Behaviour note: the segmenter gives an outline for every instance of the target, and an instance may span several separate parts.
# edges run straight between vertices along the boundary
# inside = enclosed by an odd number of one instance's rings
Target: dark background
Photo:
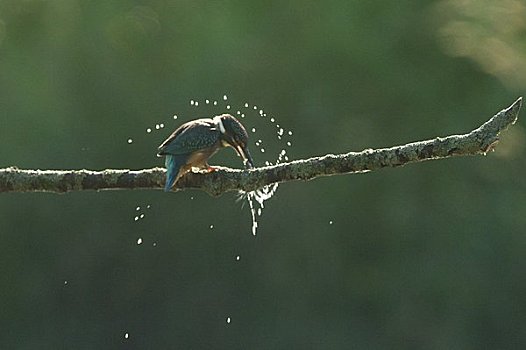
[[[254,349],[440,349],[521,348],[526,345],[526,263],[525,138],[524,110],[518,124],[505,133],[495,154],[428,162],[364,174],[322,178],[311,182],[282,184],[274,197],[265,203],[256,238],[251,233],[250,211],[230,193],[216,199],[195,190],[169,194],[157,190],[139,191],[84,192],[67,194],[0,194],[0,349],[192,349],[205,348]],[[526,86],[526,3],[518,0],[366,1],[162,1],[0,0],[0,166],[48,169],[147,168],[164,164],[155,154],[157,145],[181,122],[218,113],[242,111],[245,102],[262,107],[268,115],[265,120],[252,110],[243,121],[251,133],[251,149],[257,164],[274,161],[287,139],[290,159],[396,145],[471,130],[522,95]],[[216,156],[211,163],[241,167],[239,160],[230,149]],[[270,116],[294,136],[279,141]],[[205,99],[218,100],[218,107],[203,106]],[[264,154],[253,143],[262,139]]]

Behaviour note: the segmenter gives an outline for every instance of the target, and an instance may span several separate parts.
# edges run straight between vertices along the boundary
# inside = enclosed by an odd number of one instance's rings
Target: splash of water
[[[261,156],[272,157],[275,148],[281,148],[275,161],[264,160],[264,164],[268,166],[289,160],[286,149],[292,147],[291,139],[293,132],[287,131],[277,123],[277,118],[274,116],[268,116],[263,108],[245,102],[237,107],[229,99],[225,93],[223,96],[215,100],[209,98],[200,100],[195,98],[189,101],[190,106],[194,108],[210,108],[217,109],[214,114],[228,113],[234,110],[236,115],[241,118],[246,119],[250,116],[260,120],[264,120],[275,128],[278,144],[274,141],[265,143],[259,137],[254,144],[259,149]],[[258,225],[258,220],[262,215],[264,208],[264,203],[275,195],[279,185],[275,183],[257,190],[249,192],[239,191],[239,199],[246,199],[250,208],[252,223],[251,233],[256,236]],[[165,123],[159,122],[152,125],[144,126],[145,133],[152,136],[157,132],[162,131],[165,127]],[[250,133],[256,136],[259,130],[269,130],[266,128],[262,128],[261,123],[254,119],[250,119],[259,126],[251,125],[250,121],[246,123]],[[139,212],[134,217],[134,221],[138,221],[144,218],[144,214]],[[131,144],[135,141],[131,138],[128,138],[126,143]],[[175,114],[171,117],[173,121],[178,119],[178,115]],[[264,143],[266,147],[261,147]]]
[[[268,123],[276,128],[276,135],[279,143],[281,143],[281,149],[274,163],[268,160],[264,162],[266,166],[280,163],[289,159],[285,147],[292,147],[291,139],[292,131],[286,131],[278,124],[276,124],[277,120],[274,116],[267,118],[267,113],[261,108],[256,105],[252,105],[247,102],[236,108],[225,93],[219,101],[224,103],[218,105],[217,100],[213,100],[213,105],[227,111],[236,110],[236,115],[243,118],[252,114],[258,118],[267,119]],[[258,227],[258,219],[262,216],[266,201],[272,198],[275,194],[278,188],[278,182],[250,192],[239,191],[239,199],[246,199],[248,203],[251,214],[252,224],[251,231],[253,235],[256,235]],[[262,147],[263,142],[260,137],[255,143],[262,155],[269,155],[272,153],[267,151],[267,149]],[[198,99],[192,99],[189,104],[194,107],[198,107],[199,103]],[[248,130],[255,135],[260,128],[253,126]],[[204,99],[204,104],[209,105],[212,99]],[[221,110],[219,113],[223,113]]]

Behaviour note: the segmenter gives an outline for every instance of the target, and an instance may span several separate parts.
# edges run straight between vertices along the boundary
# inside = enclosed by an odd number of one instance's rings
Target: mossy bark
[[[301,180],[307,181],[318,177],[371,171],[386,167],[396,167],[415,162],[459,156],[485,154],[496,146],[500,132],[516,122],[523,99],[519,98],[509,107],[498,113],[481,126],[466,134],[443,137],[382,149],[369,149],[362,151],[336,155],[332,154],[247,170],[222,168],[210,173],[188,173],[179,180],[176,185],[177,189],[199,189],[216,196],[229,191],[252,191],[270,184]],[[85,170],[29,170],[11,167],[0,169],[0,192],[50,192],[63,193],[72,191],[91,190],[142,189],[162,189],[164,185],[165,170],[161,168],[146,169],[133,171],[126,169],[108,169],[100,171]]]

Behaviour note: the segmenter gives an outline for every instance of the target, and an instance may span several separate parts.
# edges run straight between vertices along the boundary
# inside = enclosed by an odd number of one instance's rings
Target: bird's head
[[[229,114],[222,114],[224,115],[215,116],[214,120],[221,133],[221,139],[224,145],[234,148],[238,154],[243,160],[245,164],[250,168],[254,167],[253,159],[248,149],[248,134],[243,125],[235,118]]]

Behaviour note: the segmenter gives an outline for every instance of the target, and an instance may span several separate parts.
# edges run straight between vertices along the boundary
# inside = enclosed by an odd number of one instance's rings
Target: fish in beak
[[[249,168],[254,168],[254,163],[251,155],[248,149],[248,147],[243,147],[238,145],[238,146],[235,147],[235,149],[239,156],[243,159],[244,163],[244,165],[248,167]]]

